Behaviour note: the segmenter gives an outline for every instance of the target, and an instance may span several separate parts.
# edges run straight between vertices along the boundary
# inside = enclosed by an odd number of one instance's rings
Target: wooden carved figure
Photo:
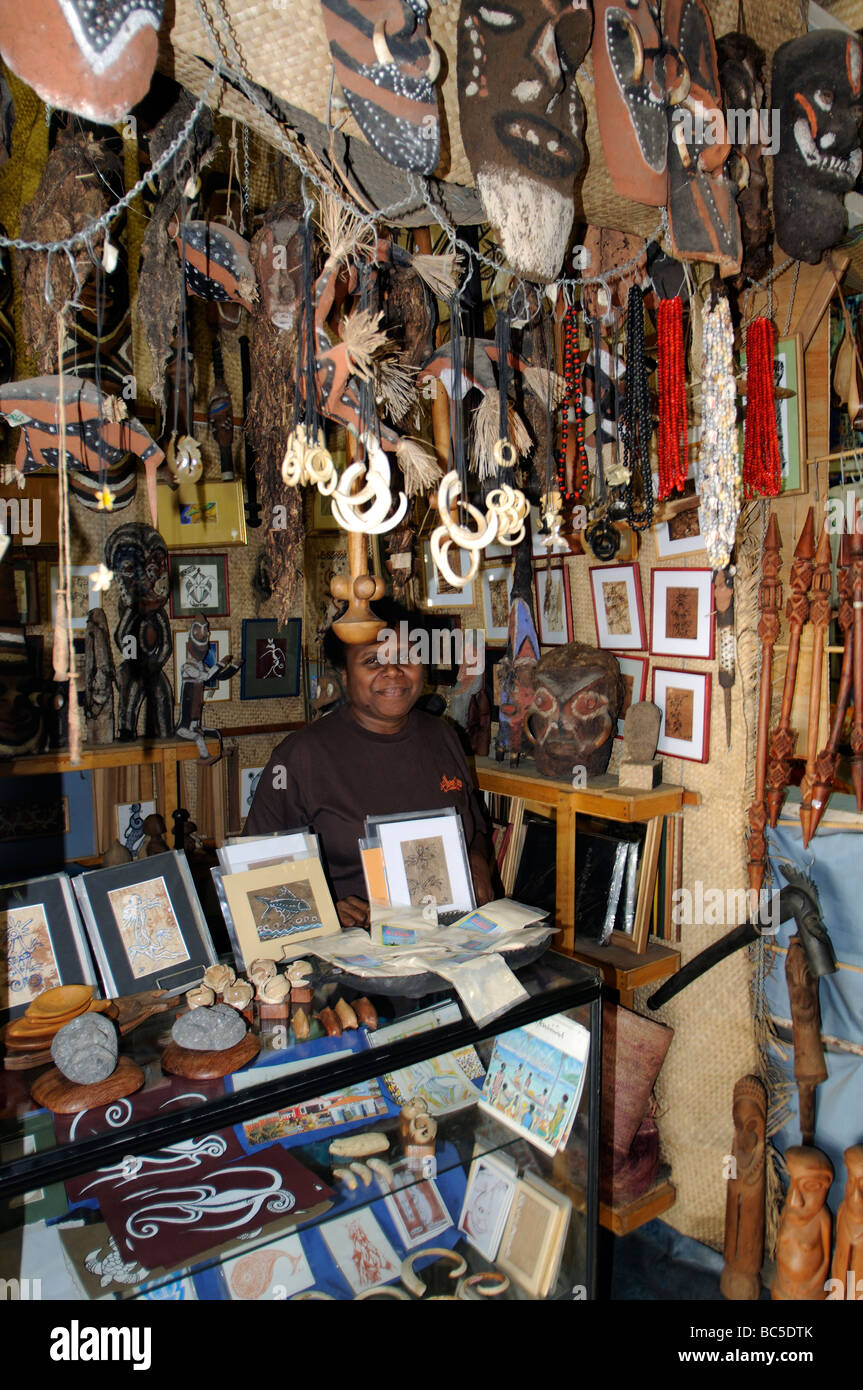
[[[105,562],[117,580],[119,592],[119,620],[114,632],[114,640],[124,657],[118,671],[118,741],[135,739],[142,705],[145,710],[145,736],[170,737],[174,731],[171,688],[163,669],[173,649],[170,627],[163,609],[169,593],[167,548],[163,539],[155,529],[142,523],[129,523],[113,530],[106,543]]]
[[[827,1071],[821,1039],[818,991],[818,980],[811,972],[806,952],[799,935],[795,934],[789,941],[785,971],[790,1003],[794,1052],[794,1073],[798,1086],[801,1139],[804,1144],[811,1144],[814,1138],[815,1122],[815,1087],[827,1079]]]
[[[802,630],[810,615],[808,592],[812,577],[815,545],[814,536],[814,511],[810,508],[794,553],[791,574],[791,594],[788,600],[786,611],[790,629],[788,650],[779,723],[770,736],[769,762],[767,780],[767,800],[769,825],[775,827],[785,796],[797,734],[789,725],[796,681]]]
[[[781,560],[780,555],[781,540],[775,515],[771,513],[762,549],[762,575],[759,590],[760,621],[757,628],[762,650],[755,774],[755,794],[749,813],[749,885],[756,893],[760,891],[763,879],[766,854],[764,833],[767,821],[767,810],[765,798],[772,682],[773,648],[779,633],[779,615],[782,604],[782,587],[779,577]]]
[[[792,1145],[785,1153],[790,1182],[780,1223],[777,1250],[777,1268],[772,1290],[772,1300],[807,1301],[824,1301],[827,1295],[826,1283],[830,1269],[831,1217],[825,1201],[833,1178],[833,1167],[826,1155],[816,1148]]]
[[[760,1272],[763,1256],[765,1212],[765,1134],[767,1103],[765,1087],[758,1077],[747,1074],[734,1087],[732,1111],[735,1129],[732,1152],[735,1168],[727,1183],[724,1260],[720,1289],[725,1298],[731,1300],[757,1300],[761,1289]]]
[[[836,1242],[831,1273],[833,1279],[840,1282],[833,1295],[836,1299],[863,1300],[863,1145],[855,1145],[846,1149],[844,1154],[847,1172],[847,1179],[844,1199],[837,1214],[836,1231]]]
[[[106,613],[102,608],[90,610],[88,614],[85,641],[85,695],[84,700],[88,741],[97,744],[108,744],[114,741],[114,688],[117,684]]]
[[[829,534],[825,525],[822,530],[815,556],[810,604],[810,617],[814,630],[814,639],[810,691],[806,766],[801,785],[801,802],[800,815],[804,845],[808,845],[811,834],[812,797],[815,780],[815,767],[818,750],[818,736],[821,708],[822,678],[822,658],[825,640],[830,621],[831,557]]]

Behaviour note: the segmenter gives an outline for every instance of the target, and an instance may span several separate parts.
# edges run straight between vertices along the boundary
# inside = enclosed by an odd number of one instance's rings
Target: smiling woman
[[[330,628],[325,639],[326,658],[343,672],[348,704],[279,743],[261,777],[245,827],[245,834],[266,834],[309,824],[319,836],[342,926],[368,925],[369,911],[358,847],[367,815],[390,815],[455,807],[461,816],[478,905],[493,898],[490,880],[488,822],[457,737],[445,722],[414,708],[424,684],[424,669],[416,659],[415,650],[393,649],[390,643],[377,642],[345,646]],[[373,611],[397,632],[401,622],[419,617],[387,601],[372,605]]]

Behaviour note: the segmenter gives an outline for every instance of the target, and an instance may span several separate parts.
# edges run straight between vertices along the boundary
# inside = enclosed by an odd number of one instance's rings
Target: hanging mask
[[[584,108],[574,77],[589,47],[592,21],[588,0],[514,0],[486,5],[466,0],[459,18],[457,58],[460,127],[464,145],[487,216],[495,228],[506,258],[518,273],[531,280],[548,281],[558,275],[574,218],[574,186],[584,162]]]
[[[745,33],[730,33],[717,41],[717,54],[728,136],[732,149],[730,168],[738,184],[736,200],[740,217],[743,252],[741,271],[741,287],[745,276],[758,281],[771,269],[771,227],[764,153],[776,153],[772,142],[778,135],[778,126],[774,132],[772,114],[763,110],[764,90],[763,79],[765,58],[762,49]]]
[[[845,33],[816,31],[779,46],[774,58],[771,96],[780,113],[779,145],[774,160],[774,214],[777,240],[785,253],[813,264],[843,237],[846,225],[845,194],[852,190],[861,172],[861,142],[863,51],[859,40]]]
[[[526,712],[524,722],[525,732],[532,745],[537,769],[543,776],[570,779],[576,766],[585,768],[588,777],[605,773],[610,758],[624,691],[618,662],[611,653],[575,642],[546,653],[536,665],[533,675],[533,699]]]
[[[737,188],[723,172],[730,149],[725,122],[712,22],[704,0],[666,0],[663,15],[664,40],[669,50],[678,53],[689,79],[688,89],[678,105],[669,110],[668,173],[668,210],[673,254],[677,259],[707,261],[717,264],[722,277],[740,272],[742,253],[739,216],[736,203]]]
[[[437,95],[434,86],[440,67],[440,53],[428,36],[428,0],[366,0],[356,5],[347,0],[321,0],[321,9],[336,77],[341,84],[349,107],[361,130],[382,157],[397,167],[430,176],[440,159],[440,137]]]
[[[616,192],[628,199],[654,206],[665,206],[667,193],[667,132],[665,63],[659,27],[659,5],[646,0],[617,4],[604,0],[594,0],[595,23],[592,50],[598,123],[605,160]]]
[[[122,0],[122,4],[101,0],[33,0],[27,5],[18,0],[0,0],[0,53],[12,69],[50,107],[71,111],[95,123],[114,124],[147,95],[156,63],[158,31],[162,20],[163,0]]]
[[[249,257],[249,244],[229,226],[209,221],[187,221],[181,224],[174,220],[168,227],[169,233],[175,240],[185,265],[186,286],[189,292],[209,301],[221,302],[232,301],[251,309],[257,298],[256,278]]]

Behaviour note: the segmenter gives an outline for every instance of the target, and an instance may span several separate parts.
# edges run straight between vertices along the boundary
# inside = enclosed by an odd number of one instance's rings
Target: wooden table
[[[619,787],[618,778],[608,775],[593,779],[586,787],[573,787],[570,782],[542,777],[532,768],[514,768],[490,758],[476,758],[477,784],[482,791],[523,799],[525,806],[556,819],[556,947],[599,968],[606,983],[620,991],[622,1003],[631,1003],[632,991],[639,985],[675,972],[679,967],[679,952],[659,944],[647,945],[653,885],[658,860],[664,816],[679,811],[685,802],[697,801],[680,787],[664,784],[647,792]],[[592,943],[584,943],[584,948],[576,941],[575,924],[576,832],[578,814],[594,816],[619,823],[646,823],[646,830],[633,939],[642,943],[642,951],[633,951],[633,941],[616,932],[611,947],[599,949]]]
[[[179,762],[198,758],[200,754],[196,742],[173,738],[154,738],[94,746],[82,745],[80,762],[73,763],[67,749],[0,761],[0,776],[34,776],[80,770],[88,771],[105,768],[128,766],[155,766],[157,771],[158,809],[165,819],[167,831],[173,831],[172,817],[178,806],[177,766]],[[215,752],[216,740],[210,739],[209,744]]]

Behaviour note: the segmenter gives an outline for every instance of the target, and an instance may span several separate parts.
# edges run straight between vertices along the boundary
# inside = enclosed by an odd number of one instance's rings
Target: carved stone
[[[824,1301],[827,1296],[826,1284],[830,1270],[831,1217],[826,1205],[826,1197],[833,1179],[833,1167],[826,1155],[816,1148],[805,1146],[791,1146],[785,1155],[790,1181],[781,1218],[777,1248],[777,1268],[772,1290],[772,1300],[805,1301]]]
[[[731,1300],[757,1300],[761,1289],[760,1272],[763,1256],[765,1212],[765,1135],[767,1100],[764,1084],[753,1074],[739,1079],[734,1088],[732,1113],[735,1129],[732,1151],[734,1170],[727,1183],[724,1260],[720,1289],[725,1298]]]

